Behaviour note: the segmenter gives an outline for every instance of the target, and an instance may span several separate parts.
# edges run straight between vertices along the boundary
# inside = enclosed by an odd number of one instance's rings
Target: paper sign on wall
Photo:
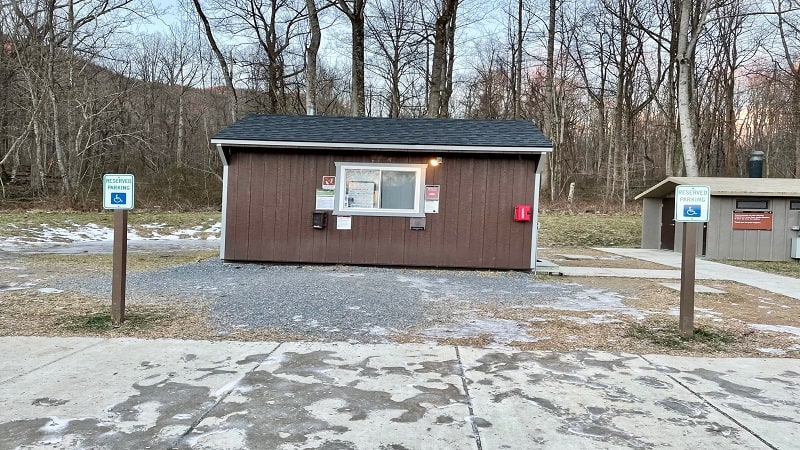
[[[327,190],[321,189],[316,189],[316,200],[315,209],[320,210],[334,210],[334,191]]]
[[[438,213],[439,206],[440,186],[438,185],[425,185],[425,206],[424,213]]]
[[[337,229],[340,230],[351,230],[352,223],[351,216],[337,216]]]

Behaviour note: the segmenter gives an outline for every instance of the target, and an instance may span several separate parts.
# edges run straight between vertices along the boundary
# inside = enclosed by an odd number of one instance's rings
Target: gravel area
[[[710,285],[726,293],[696,295],[696,326],[702,327],[709,339],[676,344],[678,293],[659,284],[660,280],[549,277],[520,272],[447,270],[316,265],[227,264],[214,257],[208,258],[209,251],[174,253],[170,250],[129,254],[127,293],[129,319],[122,326],[105,328],[97,319],[107,316],[111,290],[110,255],[30,254],[0,251],[0,335],[72,335],[127,336],[147,338],[342,341],[356,343],[427,342],[470,346],[564,351],[582,348],[625,352],[742,356],[793,356],[800,350],[797,318],[800,305],[796,301],[730,282],[715,282]]]
[[[493,307],[521,308],[550,306],[568,309],[576,305],[625,313],[620,296],[601,289],[588,289],[576,283],[555,283],[538,280],[532,274],[519,272],[424,270],[373,267],[272,265],[225,263],[214,258],[196,263],[141,273],[128,273],[127,284],[129,303],[184,300],[209,306],[219,334],[226,334],[237,328],[256,330],[276,329],[317,339],[363,342],[384,342],[390,334],[418,330],[467,318],[476,308]],[[109,275],[61,279],[50,287],[90,295],[108,295],[111,281]]]

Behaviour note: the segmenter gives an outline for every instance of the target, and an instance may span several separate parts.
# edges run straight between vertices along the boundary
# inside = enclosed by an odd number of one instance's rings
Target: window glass
[[[423,193],[426,164],[389,164],[337,163],[336,201],[333,214],[351,215],[401,216],[416,217],[424,216],[423,209],[424,198]]]
[[[790,210],[800,210],[800,199],[793,199],[791,200],[790,201]]]
[[[381,198],[380,207],[391,209],[414,209],[416,182],[416,173],[408,171],[383,171],[381,179]]]
[[[346,191],[345,202],[345,206],[349,208],[378,208],[378,188],[380,184],[381,174],[380,170],[353,169],[345,170]]]
[[[768,209],[769,200],[763,199],[736,199],[736,209]]]

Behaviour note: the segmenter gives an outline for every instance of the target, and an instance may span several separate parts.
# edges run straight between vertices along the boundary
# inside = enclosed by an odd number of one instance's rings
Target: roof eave
[[[552,152],[553,148],[549,147],[482,146],[439,145],[415,144],[377,144],[332,142],[326,143],[312,142],[267,141],[235,139],[220,139],[212,138],[210,143],[218,145],[241,147],[286,148],[331,149],[353,149],[414,152],[471,153],[481,154],[486,153],[517,154],[539,154]]]
[[[645,198],[659,198],[667,196],[674,191],[676,186],[690,184],[709,185],[712,196],[723,197],[739,196],[746,197],[755,197],[759,196],[770,197],[799,197],[800,188],[796,191],[791,189],[781,190],[749,190],[720,186],[717,182],[721,180],[728,181],[742,182],[765,179],[742,178],[708,177],[668,177],[645,191],[634,197],[635,201]]]

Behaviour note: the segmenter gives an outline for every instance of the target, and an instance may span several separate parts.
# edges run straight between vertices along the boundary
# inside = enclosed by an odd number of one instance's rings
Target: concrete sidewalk
[[[681,253],[669,251],[644,249],[622,248],[597,248],[596,250],[631,258],[647,261],[675,268],[671,270],[582,267],[560,267],[559,271],[565,276],[596,277],[640,278],[653,279],[681,279]],[[800,279],[772,274],[710,261],[699,258],[696,261],[696,280],[725,280],[737,282],[796,299],[800,299]]]
[[[576,448],[796,448],[800,438],[800,373],[796,359],[717,359],[604,353],[587,351],[564,353],[510,351],[427,345],[352,345],[340,343],[274,343],[80,338],[1,337],[0,366],[0,448],[185,449],[424,449]]]

